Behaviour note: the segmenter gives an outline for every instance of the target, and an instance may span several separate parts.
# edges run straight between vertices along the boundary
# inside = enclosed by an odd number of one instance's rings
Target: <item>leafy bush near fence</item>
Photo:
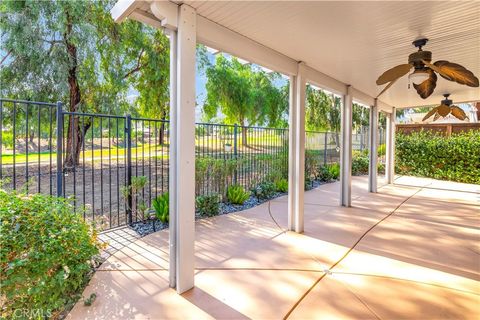
[[[242,186],[238,185],[233,185],[228,187],[227,192],[227,198],[230,203],[234,204],[243,205],[243,204],[250,196],[250,192],[245,190]]]
[[[284,193],[288,192],[288,180],[284,178],[280,179],[279,179],[274,182],[277,193],[278,192]]]
[[[369,166],[369,161],[368,152],[369,151],[365,152],[354,150],[352,154],[352,175],[361,175],[368,174]]]
[[[401,174],[428,177],[439,179],[470,183],[480,184],[480,131],[471,130],[469,132],[454,134],[448,137],[425,131],[418,132],[407,135],[399,133],[396,134],[396,172]]]
[[[202,216],[211,217],[219,214],[220,210],[220,196],[217,194],[213,194],[211,195],[204,195],[196,197],[196,209],[198,213]]]
[[[340,167],[338,163],[332,163],[334,164],[322,165],[319,167],[319,171],[318,178],[321,181],[328,182],[338,180],[340,173]]]
[[[169,221],[169,193],[167,192],[156,197],[152,202],[152,207],[154,208],[157,219],[161,221],[163,223],[168,223]]]
[[[0,254],[2,299],[2,317],[11,318],[15,316],[14,312],[19,309],[40,310],[43,316],[55,318],[67,305],[72,303],[78,298],[90,275],[94,264],[92,258],[99,253],[100,246],[96,238],[96,232],[82,219],[81,215],[75,214],[71,205],[67,200],[39,194],[28,196],[0,190]]]
[[[268,181],[264,181],[254,188],[253,189],[252,191],[255,197],[256,197],[260,200],[266,200],[272,198],[276,191],[276,187],[275,187],[274,183]]]
[[[232,183],[235,170],[239,164],[239,160],[219,159],[206,157],[204,158],[196,158],[195,167],[196,195],[202,194],[202,188],[205,187],[209,190],[217,193],[223,197],[226,195],[226,191],[228,184]]]

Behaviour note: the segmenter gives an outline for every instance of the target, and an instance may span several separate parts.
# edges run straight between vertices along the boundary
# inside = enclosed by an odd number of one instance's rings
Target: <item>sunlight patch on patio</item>
[[[196,265],[195,288],[180,296],[168,286],[168,230],[158,232],[138,240],[114,253],[98,270],[84,294],[97,293],[97,299],[91,307],[85,307],[80,301],[69,314],[70,319],[146,319],[280,319],[286,316],[293,319],[374,319],[411,318],[434,319],[442,318],[477,319],[480,315],[480,267],[479,250],[480,186],[407,177],[397,178],[396,185],[382,185],[377,194],[367,193],[367,177],[355,177],[352,184],[352,208],[338,207],[339,183],[328,184],[305,193],[305,231],[302,235],[287,231],[287,203],[285,196],[242,212],[201,220],[196,223]],[[394,212],[364,236],[365,232],[392,212]]]

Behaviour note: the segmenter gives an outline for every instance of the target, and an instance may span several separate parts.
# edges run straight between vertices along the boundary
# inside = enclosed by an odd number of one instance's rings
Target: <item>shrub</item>
[[[269,199],[274,195],[276,190],[275,185],[271,182],[265,181],[261,183],[258,186],[252,190],[253,194],[260,200],[264,200]]]
[[[305,181],[309,180],[310,181],[314,180],[316,179],[318,175],[319,161],[320,161],[319,152],[315,150],[306,150],[305,153]]]
[[[288,180],[284,178],[280,179],[279,179],[274,182],[275,186],[277,192],[281,192],[284,193],[288,192]]]
[[[480,130],[471,130],[467,132],[454,134],[448,137],[428,131],[415,132],[408,135],[396,133],[396,172],[400,174],[428,177],[439,179],[470,183],[480,184]]]
[[[0,190],[0,253],[2,300],[2,316],[9,318],[15,317],[14,312],[19,309],[40,310],[47,313],[48,317],[56,318],[66,305],[71,304],[79,297],[83,288],[86,284],[94,264],[92,258],[99,253],[100,245],[97,241],[95,230],[83,221],[81,215],[74,213],[72,206],[67,200],[39,194],[27,196]]]
[[[238,185],[233,185],[228,187],[227,192],[227,198],[230,203],[235,204],[243,205],[243,204],[250,196],[250,192],[246,191],[242,186]]]
[[[168,223],[169,221],[169,193],[167,192],[161,195],[157,196],[152,202],[152,205],[155,211],[155,216],[156,214],[157,219],[163,223]]]
[[[7,148],[13,148],[13,144],[14,140],[13,136],[13,132],[9,131],[5,131],[1,133],[2,140],[1,141],[3,146],[4,146]]]
[[[340,175],[340,167],[339,163],[334,163],[329,165],[328,166],[328,170],[330,174],[332,180],[338,180]]]
[[[201,194],[203,189],[212,190],[214,191],[223,197],[226,193],[228,182],[233,180],[233,175],[240,161],[238,160],[228,160],[205,157],[206,158],[197,158],[195,164],[195,179],[196,183],[195,190],[197,195]]]
[[[359,175],[368,174],[369,164],[369,159],[368,155],[363,152],[354,151],[352,155],[352,175]]]
[[[218,194],[213,194],[211,195],[205,195],[196,197],[196,208],[198,212],[201,216],[205,216],[209,217],[214,216],[219,214],[220,210],[220,198]]]
[[[321,165],[319,168],[319,172],[318,176],[319,180],[327,182],[334,180],[338,180],[340,173],[340,167],[338,163],[332,163],[334,164],[329,164],[325,166]]]

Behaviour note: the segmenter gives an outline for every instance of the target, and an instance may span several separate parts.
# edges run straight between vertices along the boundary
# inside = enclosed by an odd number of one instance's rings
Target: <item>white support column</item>
[[[387,116],[386,137],[386,158],[385,173],[386,179],[388,184],[393,184],[394,180],[395,156],[395,125],[396,109],[392,107],[392,112]]]
[[[176,273],[176,288],[178,293],[182,293],[194,287],[194,246],[195,236],[194,232],[195,210],[195,109],[196,37],[196,11],[191,7],[184,4],[179,6],[177,40],[177,75],[176,79],[177,99],[176,113],[174,121],[176,161],[176,176],[170,177],[176,180],[171,195],[175,198],[176,208],[176,239],[175,243]]]
[[[352,100],[351,87],[347,85],[347,94],[343,98],[343,105],[341,109],[341,143],[340,150],[341,148],[340,157],[340,180],[341,184],[340,197],[340,202],[341,206],[350,207],[351,205],[351,175],[352,153]]]
[[[176,234],[177,226],[176,224],[178,212],[176,205],[177,201],[176,196],[177,192],[176,181],[175,177],[177,176],[176,166],[177,160],[177,153],[176,149],[177,143],[177,135],[176,131],[177,125],[177,45],[177,32],[169,29],[170,45],[170,86],[169,90],[170,94],[170,137],[169,160],[169,176],[172,177],[169,181],[169,235],[169,284],[171,288],[176,288]]]
[[[295,174],[296,162],[296,147],[297,121],[296,94],[296,76],[290,76],[289,101],[289,138],[288,171],[288,230],[293,231],[295,230],[295,210],[296,188],[296,178]]]
[[[378,143],[377,139],[378,131],[378,112],[377,99],[374,100],[374,105],[370,107],[369,122],[369,192],[377,193],[377,171],[378,149]]]
[[[295,171],[294,169],[295,181],[294,194],[295,198],[294,203],[294,208],[295,221],[294,226],[296,232],[301,233],[304,231],[304,201],[305,167],[305,106],[306,84],[306,70],[304,62],[300,62],[298,65],[295,88],[295,106],[296,110],[295,133]]]

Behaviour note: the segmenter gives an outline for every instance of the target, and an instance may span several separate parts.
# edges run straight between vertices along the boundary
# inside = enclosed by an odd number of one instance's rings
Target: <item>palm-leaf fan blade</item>
[[[426,114],[422,120],[423,121],[424,121],[431,117],[431,116],[437,112],[438,105],[437,107],[433,108]]]
[[[436,86],[437,77],[434,71],[430,69],[428,69],[429,77],[428,79],[419,84],[418,85],[414,83],[413,85],[417,92],[420,96],[421,98],[425,99],[430,96],[433,92]]]
[[[444,104],[441,104],[441,105],[437,107],[437,112],[441,117],[445,117],[449,114],[451,110],[450,107]]]
[[[449,62],[444,60],[440,60],[432,64],[427,61],[423,60],[426,66],[432,69],[438,73],[444,78],[450,81],[452,81],[472,87],[479,87],[479,79],[470,71],[464,67],[458,64]]]
[[[469,117],[465,114],[464,110],[459,107],[455,105],[451,105],[453,106],[450,106],[451,110],[451,114],[456,117],[456,118],[460,120],[464,120]]]
[[[377,85],[381,85],[394,81],[408,73],[412,67],[412,65],[410,64],[403,64],[396,66],[386,71],[377,79],[376,83]]]

